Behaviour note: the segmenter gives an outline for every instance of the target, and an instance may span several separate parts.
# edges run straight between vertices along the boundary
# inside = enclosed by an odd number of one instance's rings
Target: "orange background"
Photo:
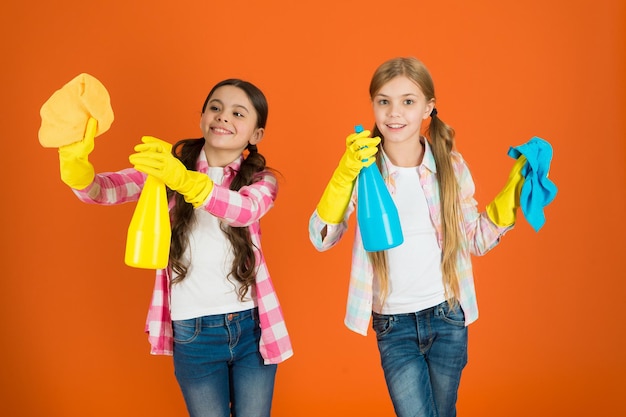
[[[263,219],[264,249],[295,346],[295,356],[278,367],[273,416],[392,416],[373,334],[362,338],[343,327],[352,240],[349,236],[330,252],[317,253],[308,240],[307,221],[343,150],[344,139],[355,124],[373,125],[367,90],[372,71],[387,58],[412,55],[422,59],[432,72],[437,89],[439,116],[457,130],[457,144],[473,172],[481,208],[503,187],[512,162],[505,152],[537,135],[551,142],[555,150],[551,176],[560,189],[555,202],[546,208],[547,224],[538,234],[522,219],[495,250],[474,262],[481,318],[470,327],[469,363],[462,380],[458,405],[460,416],[623,416],[626,362],[624,335],[625,138],[626,11],[622,0],[524,1],[313,1],[103,1],[4,2],[0,16],[3,154],[0,169],[4,192],[1,221],[3,277],[0,294],[1,359],[0,409],[5,416],[186,416],[185,408],[174,378],[171,357],[151,357],[143,326],[153,281],[153,271],[128,268],[123,261],[126,231],[135,205],[104,207],[82,205],[59,179],[56,150],[41,148],[37,139],[40,106],[56,90],[80,72],[89,72],[109,89],[116,118],[110,131],[98,138],[91,159],[98,171],[120,170],[142,135],[153,135],[170,141],[199,136],[199,109],[211,86],[225,77],[240,77],[256,83],[270,99],[269,123],[260,150],[283,175],[277,206]]]

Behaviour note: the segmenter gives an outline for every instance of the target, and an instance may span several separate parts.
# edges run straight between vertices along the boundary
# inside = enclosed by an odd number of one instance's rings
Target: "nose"
[[[229,121],[225,118],[225,114],[221,113],[218,113],[216,116],[216,120],[220,121],[221,122],[227,122]]]
[[[399,116],[400,114],[399,105],[395,104],[392,103],[389,107],[389,116]]]

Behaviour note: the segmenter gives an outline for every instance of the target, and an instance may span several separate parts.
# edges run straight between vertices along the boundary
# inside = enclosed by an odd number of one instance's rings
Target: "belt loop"
[[[445,301],[436,306],[435,312],[435,316],[439,316],[444,315],[445,311],[445,303],[447,303],[447,301]]]

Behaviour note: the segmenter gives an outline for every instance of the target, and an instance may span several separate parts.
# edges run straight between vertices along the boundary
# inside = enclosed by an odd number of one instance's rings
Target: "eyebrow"
[[[234,104],[233,107],[240,108],[244,110],[249,113],[249,111],[244,105],[238,104]],[[210,104],[216,102],[222,105],[223,107],[224,103],[221,100],[217,99],[211,99],[208,104]]]
[[[417,97],[417,94],[413,93],[405,93],[400,96],[403,97],[413,96]],[[385,94],[379,93],[375,95],[377,96],[375,97],[384,97],[386,98],[391,97]]]

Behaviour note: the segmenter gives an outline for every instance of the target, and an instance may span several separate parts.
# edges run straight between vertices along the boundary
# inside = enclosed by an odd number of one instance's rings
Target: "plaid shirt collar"
[[[229,177],[237,174],[239,171],[244,159],[243,155],[241,155],[229,164],[224,167],[224,173],[225,177]],[[196,171],[207,174],[209,167],[205,152],[203,150],[200,154],[198,159],[196,163]]]

